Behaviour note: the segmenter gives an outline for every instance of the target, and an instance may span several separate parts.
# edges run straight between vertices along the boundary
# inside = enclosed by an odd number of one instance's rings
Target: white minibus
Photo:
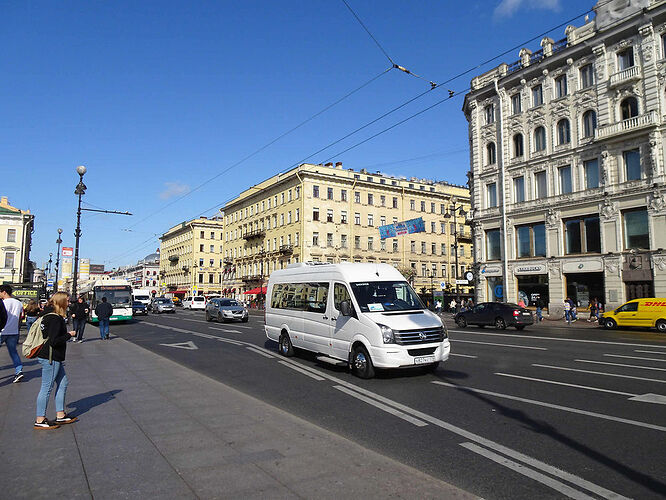
[[[426,309],[418,296],[399,271],[387,264],[355,263],[328,264],[324,263],[295,263],[284,269],[271,272],[268,285],[265,315],[265,330],[268,338],[277,342],[281,355],[292,356],[296,347],[320,354],[322,361],[348,364],[354,374],[362,378],[372,378],[376,368],[398,368],[420,366],[435,370],[440,362],[448,360],[450,348],[447,332],[439,316]]]

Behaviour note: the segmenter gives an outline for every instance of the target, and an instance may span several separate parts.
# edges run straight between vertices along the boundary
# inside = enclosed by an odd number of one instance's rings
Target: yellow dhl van
[[[608,329],[625,326],[650,328],[653,327],[662,333],[666,333],[666,298],[643,298],[630,301],[615,309],[604,313],[599,320],[600,325]]]

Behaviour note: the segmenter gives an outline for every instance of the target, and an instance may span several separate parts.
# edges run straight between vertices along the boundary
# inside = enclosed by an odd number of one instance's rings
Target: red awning
[[[265,296],[267,289],[267,287],[262,287],[260,288],[258,287],[244,292],[244,294],[264,294]]]
[[[185,294],[189,293],[189,290],[177,290],[169,293],[180,294]]]

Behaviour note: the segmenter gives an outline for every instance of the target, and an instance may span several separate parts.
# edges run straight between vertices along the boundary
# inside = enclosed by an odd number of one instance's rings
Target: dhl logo
[[[666,301],[659,301],[655,302],[653,301],[649,301],[644,303],[644,306],[648,307],[649,306],[654,306],[652,307],[661,306],[666,306]]]

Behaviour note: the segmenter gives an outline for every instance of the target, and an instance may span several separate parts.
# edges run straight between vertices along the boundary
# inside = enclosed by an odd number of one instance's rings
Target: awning
[[[189,290],[176,290],[169,293],[178,294],[186,294],[190,292]]]
[[[264,294],[265,296],[267,289],[267,287],[258,287],[253,289],[244,292],[244,294]]]

